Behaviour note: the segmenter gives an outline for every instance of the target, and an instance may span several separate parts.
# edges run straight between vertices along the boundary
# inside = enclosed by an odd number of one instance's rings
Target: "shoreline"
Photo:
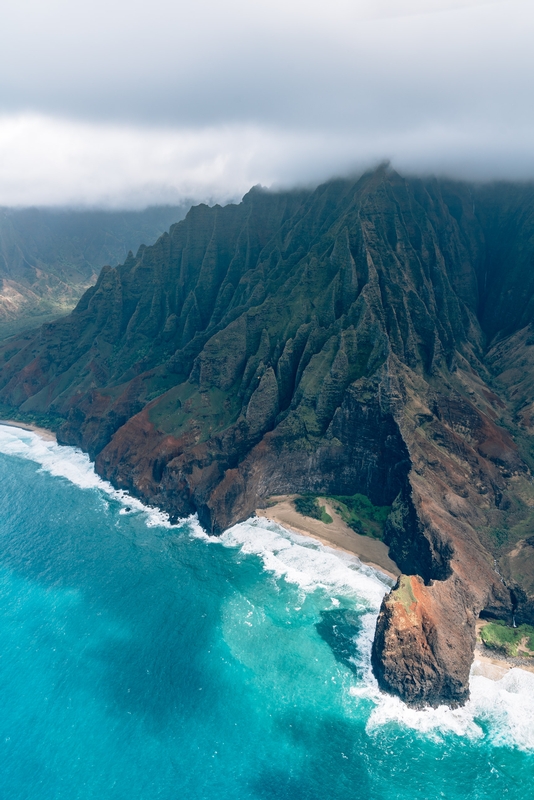
[[[45,440],[57,442],[57,437],[52,431],[30,423],[20,422],[16,420],[8,420],[0,419],[0,425],[17,428],[35,433]]]
[[[400,573],[398,567],[389,557],[387,553],[388,549],[384,543],[358,534],[347,526],[331,506],[325,503],[325,509],[335,522],[328,524],[299,514],[290,502],[298,495],[285,495],[271,498],[274,504],[269,507],[256,509],[256,515],[272,520],[286,529],[315,540],[326,546],[357,557],[365,564],[384,574],[394,581]],[[512,668],[534,673],[534,658],[532,665],[524,659],[513,659],[485,647],[480,638],[480,630],[485,621],[479,620],[476,627],[477,637],[471,670],[471,676],[481,676],[494,681],[500,681]],[[393,569],[388,568],[391,563]]]
[[[371,567],[395,582],[401,572],[389,556],[387,546],[381,541],[358,534],[346,525],[337,512],[325,501],[326,510],[333,520],[330,524],[298,514],[291,501],[298,495],[285,495],[272,498],[274,504],[269,507],[256,509],[256,516],[269,519],[286,529],[319,542],[328,547],[358,558],[364,564]],[[472,676],[480,676],[496,681],[501,680],[511,669],[520,669],[534,674],[534,658],[532,665],[522,658],[512,658],[486,647],[480,638],[480,630],[485,623],[479,619],[476,628],[477,638],[471,670]],[[0,425],[32,432],[47,441],[57,442],[56,436],[52,431],[31,423],[0,419]]]
[[[499,680],[503,677],[512,669],[520,669],[534,674],[534,658],[531,661],[524,658],[513,658],[485,646],[480,637],[480,631],[488,621],[478,619],[476,626],[476,641],[473,664],[473,675],[480,675],[495,680]]]
[[[507,673],[513,669],[519,669],[534,674],[534,666],[524,662],[525,660],[511,659],[506,656],[499,654],[485,647],[481,642],[477,641],[475,648],[471,674],[474,676],[480,676],[497,681],[503,678]],[[514,663],[519,660],[521,663]]]
[[[357,557],[363,563],[384,574],[389,578],[395,581],[401,572],[396,564],[389,556],[389,549],[382,541],[358,534],[354,531],[343,521],[338,513],[325,500],[320,501],[325,504],[325,509],[332,518],[333,522],[328,524],[316,519],[299,514],[293,506],[292,501],[296,495],[285,495],[272,497],[273,505],[265,508],[258,508],[255,512],[257,516],[269,519],[287,529],[318,541],[324,545]]]

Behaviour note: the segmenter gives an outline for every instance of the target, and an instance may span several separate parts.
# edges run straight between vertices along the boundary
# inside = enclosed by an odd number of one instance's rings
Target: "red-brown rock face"
[[[416,706],[448,704],[452,706],[463,704],[469,696],[468,681],[475,641],[475,614],[469,610],[473,602],[464,585],[451,583],[451,579],[426,587],[419,576],[401,576],[394,590],[385,598],[379,615],[372,653],[373,668],[381,687],[401,697],[411,704]]]

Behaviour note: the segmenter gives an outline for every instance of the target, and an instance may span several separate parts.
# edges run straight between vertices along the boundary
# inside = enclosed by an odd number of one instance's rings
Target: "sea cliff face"
[[[95,459],[99,474],[177,517],[196,511],[204,527],[215,534],[247,516],[269,495],[299,492],[346,495],[362,492],[376,504],[393,506],[384,537],[404,576],[382,606],[373,651],[373,666],[381,686],[415,704],[464,703],[479,614],[533,621],[534,571],[529,571],[534,499],[530,469],[532,455],[533,309],[534,197],[530,187],[468,185],[408,179],[382,168],[357,180],[332,181],[313,191],[271,193],[255,188],[237,205],[194,208],[152,247],[144,247],[117,269],[106,268],[69,317],[7,343],[0,354],[0,403],[26,413],[57,415],[60,441],[82,447]]]

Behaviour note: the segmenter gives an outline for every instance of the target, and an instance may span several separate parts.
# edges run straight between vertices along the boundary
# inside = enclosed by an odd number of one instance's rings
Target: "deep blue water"
[[[387,588],[370,569],[285,533],[271,523],[238,525],[217,542],[203,536],[194,522],[171,528],[161,516],[121,497],[96,478],[85,456],[21,431],[0,426],[0,797],[4,800],[88,799],[315,800],[421,798],[532,798],[534,773],[534,676],[515,669],[498,683],[483,677],[472,678],[473,699],[465,710],[416,712],[379,693],[369,670],[370,642],[380,598]]]

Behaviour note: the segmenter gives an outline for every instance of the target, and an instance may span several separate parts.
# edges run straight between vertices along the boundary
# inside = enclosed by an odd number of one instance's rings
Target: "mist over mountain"
[[[103,265],[116,265],[125,259],[130,249],[136,251],[141,244],[154,242],[170,225],[183,217],[189,205],[168,207],[153,207],[140,212],[124,211],[120,212],[32,208],[18,209],[0,208],[0,338],[56,318],[72,309],[85,290],[95,282]]]
[[[313,190],[270,192],[254,187],[239,204],[193,207],[182,222],[115,268],[106,267],[69,316],[6,342],[0,353],[0,397],[5,413],[28,415],[57,426],[59,441],[88,450],[102,476],[178,518],[196,512],[207,530],[216,533],[245,518],[272,495],[307,492],[343,496],[363,493],[375,504],[392,508],[384,538],[404,577],[382,605],[373,652],[374,669],[381,685],[412,703],[465,703],[478,615],[534,623],[533,495],[531,469],[534,465],[532,379],[534,360],[534,187],[527,184],[471,184],[435,179],[405,178],[384,166],[357,179],[332,180]]]
[[[533,63],[534,12],[528,0],[333,0],[329,2],[202,0],[192,3],[155,0],[151,3],[95,0],[90,6],[75,1],[58,0],[49,7],[36,0],[21,0],[4,11],[0,69],[3,74],[0,113],[0,205],[77,205],[140,208],[160,203],[178,204],[186,197],[224,203],[243,195],[251,185],[284,186],[322,182],[332,175],[363,171],[389,158],[396,169],[413,174],[438,174],[465,180],[534,178],[534,110],[529,101]]]

